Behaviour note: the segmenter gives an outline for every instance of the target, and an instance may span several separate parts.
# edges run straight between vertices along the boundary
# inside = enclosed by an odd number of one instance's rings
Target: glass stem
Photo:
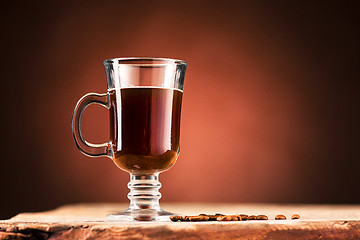
[[[151,175],[140,175],[130,174],[130,182],[128,183],[128,187],[130,191],[128,195],[130,202],[129,210],[147,209],[159,211],[160,210],[159,199],[161,198],[161,194],[158,190],[161,188],[161,184],[158,179],[159,172]]]

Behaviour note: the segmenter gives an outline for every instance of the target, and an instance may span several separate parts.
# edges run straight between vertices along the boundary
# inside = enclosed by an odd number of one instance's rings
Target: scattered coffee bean
[[[256,218],[256,220],[268,220],[268,217],[265,215],[257,215]]]
[[[229,215],[231,218],[230,222],[231,221],[239,221],[241,218],[239,215]],[[240,217],[240,219],[238,218]]]
[[[252,215],[248,217],[248,220],[256,220],[256,215]]]
[[[209,221],[236,221],[257,220],[268,220],[268,217],[265,215],[251,215],[249,216],[245,214],[226,215],[219,213],[214,214],[216,215],[208,215],[203,213],[198,215],[192,216],[171,216],[170,219],[171,221],[175,222],[180,220],[181,222],[188,221],[186,222],[192,221],[190,222]],[[287,219],[285,215],[280,214],[275,216],[275,220],[285,220]],[[297,214],[295,214],[290,218],[293,219],[298,219],[301,217]]]
[[[224,216],[219,216],[217,219],[217,221],[232,221],[232,216],[230,215],[226,215]]]
[[[178,221],[183,217],[179,216],[172,216],[171,215],[170,220],[174,222]]]
[[[239,221],[239,216],[237,215],[229,215],[231,218],[230,222],[231,221]]]
[[[245,214],[239,214],[241,218],[240,222],[241,221],[245,221],[248,220],[249,216]]]
[[[242,221],[242,219],[241,215],[237,214],[238,215],[232,215],[234,216],[238,219],[234,221]]]
[[[209,217],[209,221],[216,221],[218,216],[214,215],[206,215]]]
[[[200,216],[189,216],[189,221],[194,221],[192,222],[197,221],[208,221],[209,219],[209,217],[208,216],[200,215],[202,216],[198,215]]]
[[[223,215],[215,215],[216,219],[216,221],[220,221],[223,217],[226,217]]]
[[[276,215],[275,218],[275,220],[286,220],[286,217],[283,215]]]
[[[181,222],[185,221],[189,221],[189,217],[187,216],[182,216],[180,219]]]

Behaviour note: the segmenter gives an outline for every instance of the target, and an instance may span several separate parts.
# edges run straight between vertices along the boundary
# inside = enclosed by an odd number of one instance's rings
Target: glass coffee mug
[[[106,70],[108,89],[106,94],[88,93],[79,100],[75,108],[72,119],[72,131],[75,142],[79,150],[86,155],[92,157],[108,156],[122,170],[130,173],[130,180],[128,184],[130,205],[128,209],[123,212],[108,215],[106,219],[116,221],[125,221],[142,220],[149,221],[168,220],[172,214],[161,209],[159,203],[161,196],[159,191],[161,184],[158,179],[159,173],[167,170],[174,165],[179,155],[180,125],[181,106],[183,91],[184,79],[187,63],[181,60],[161,58],[116,58],[103,61]],[[86,107],[94,103],[99,104],[109,109],[110,119],[110,141],[103,144],[93,144],[86,141],[83,137],[81,131],[81,118]]]

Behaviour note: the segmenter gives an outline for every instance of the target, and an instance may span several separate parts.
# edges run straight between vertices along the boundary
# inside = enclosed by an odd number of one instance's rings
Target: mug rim
[[[183,65],[187,66],[187,62],[183,60],[177,59],[168,58],[156,57],[119,57],[115,58],[110,58],[103,61],[104,65],[114,64],[114,63],[118,64],[131,65],[143,66],[154,65],[174,64]],[[152,64],[146,63],[132,63],[130,62],[134,60],[148,60],[163,61],[167,61],[164,63],[165,62],[159,63],[150,63]]]

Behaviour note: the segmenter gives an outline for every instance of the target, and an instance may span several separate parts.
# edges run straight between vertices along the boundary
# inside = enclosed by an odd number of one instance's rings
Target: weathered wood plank
[[[162,239],[176,238],[197,239],[280,239],[360,239],[360,205],[279,205],[257,204],[163,204],[164,209],[188,215],[195,215],[201,213],[213,214],[218,212],[226,214],[266,214],[270,220],[264,221],[219,222],[109,222],[104,218],[107,214],[116,212],[126,208],[125,204],[76,204],[64,206],[54,210],[40,213],[22,213],[8,220],[0,221],[0,239],[113,239],[117,238],[124,239],[128,238],[135,239],[149,239],[153,238]],[[283,214],[289,218],[295,213],[299,214],[302,218],[298,220],[273,220],[277,214]]]

